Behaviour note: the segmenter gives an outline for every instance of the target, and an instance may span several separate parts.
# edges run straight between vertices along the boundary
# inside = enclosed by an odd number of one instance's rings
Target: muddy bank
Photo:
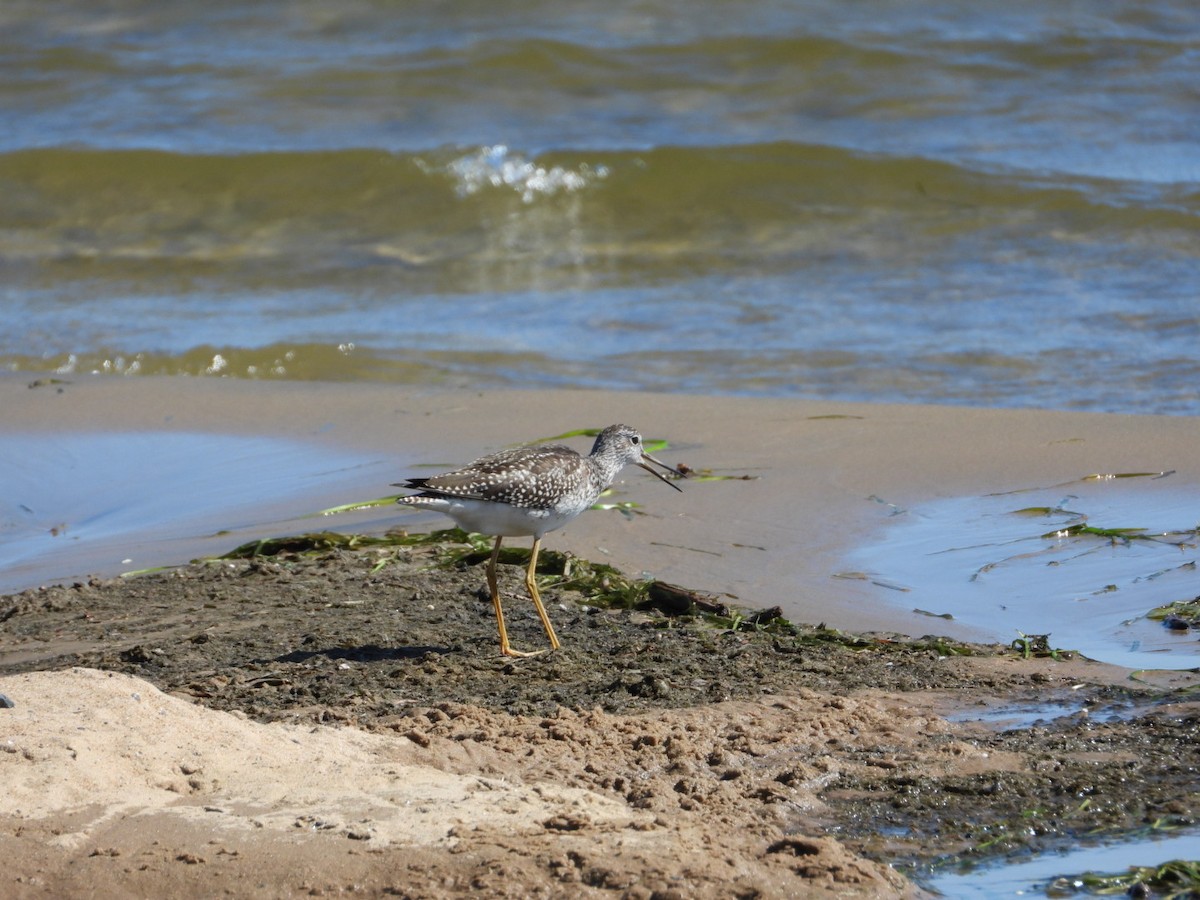
[[[436,898],[475,889],[496,896],[683,896],[906,895],[930,865],[1071,845],[1082,837],[1187,825],[1197,804],[1200,718],[1186,699],[1187,673],[1144,684],[1117,670],[1078,659],[1021,656],[1008,649],[878,634],[850,635],[814,626],[736,630],[649,610],[614,611],[546,576],[543,592],[564,647],[524,661],[501,658],[478,560],[443,567],[443,547],[376,548],[194,565],[155,575],[33,590],[0,600],[0,688],[17,706],[1,712],[9,736],[0,775],[12,787],[0,830],[6,858],[5,894],[43,897],[92,885],[100,896],[135,893],[280,895],[340,891]],[[511,564],[501,571],[514,646],[536,650],[545,638]],[[1036,726],[1006,731],[944,714],[1033,703],[1061,705]],[[159,732],[128,716],[130,703],[153,721],[175,723]],[[83,785],[57,798],[45,786]],[[115,768],[114,788],[94,773]]]

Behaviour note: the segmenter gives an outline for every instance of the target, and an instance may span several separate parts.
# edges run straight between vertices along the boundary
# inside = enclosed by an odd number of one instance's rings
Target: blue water
[[[1025,635],[1050,634],[1049,646],[1133,669],[1190,669],[1200,666],[1200,642],[1195,631],[1174,631],[1146,615],[1153,609],[1199,596],[1200,489],[1177,476],[1095,479],[1048,486],[1029,485],[1006,493],[948,498],[897,511],[881,523],[876,539],[868,541],[848,557],[849,567],[866,572],[879,587],[879,601],[951,617],[991,640],[1006,644]],[[1105,529],[1136,529],[1128,539],[1068,533],[1073,524]]]
[[[589,387],[1194,415],[1200,411],[1200,325],[1194,293],[1200,271],[1200,119],[1194,114],[1200,20],[1183,0],[1088,5],[844,2],[711,2],[395,5],[252,2],[232,6],[138,0],[46,4],[16,0],[0,8],[0,252],[0,366],[21,370],[394,381],[442,386]]]
[[[379,459],[276,438],[178,432],[114,432],[46,435],[0,434],[0,466],[5,491],[0,499],[0,592],[98,574],[109,576],[165,564],[176,564],[198,555],[220,555],[252,537],[326,528],[316,511],[343,500],[354,483],[387,480]]]
[[[1194,833],[1175,836],[1083,847],[1065,853],[1045,854],[1025,862],[980,867],[968,872],[950,872],[938,875],[923,883],[943,896],[963,900],[992,900],[1003,897],[1044,896],[1070,896],[1070,893],[1049,894],[1047,889],[1059,878],[1067,879],[1064,889],[1080,891],[1079,896],[1088,896],[1075,877],[1090,872],[1100,874],[1122,874],[1131,866],[1158,866],[1175,859],[1194,859],[1200,845],[1200,839]]]

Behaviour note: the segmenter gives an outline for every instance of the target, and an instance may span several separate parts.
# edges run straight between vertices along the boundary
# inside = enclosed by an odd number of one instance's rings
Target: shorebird
[[[501,655],[516,657],[537,655],[515,650],[509,644],[497,581],[496,568],[503,537],[532,535],[534,541],[524,581],[553,649],[561,646],[537,590],[535,574],[542,536],[563,526],[593,505],[627,464],[636,464],[678,491],[683,490],[647,463],[652,463],[669,472],[676,471],[644,451],[640,434],[630,426],[615,424],[600,432],[589,455],[584,457],[569,447],[558,445],[512,449],[479,458],[463,468],[439,475],[410,479],[397,485],[420,492],[398,498],[401,505],[434,510],[450,516],[462,529],[496,537],[485,575],[498,622]]]

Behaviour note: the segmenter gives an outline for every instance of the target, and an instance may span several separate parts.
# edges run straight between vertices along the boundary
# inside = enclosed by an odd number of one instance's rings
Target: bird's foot
[[[556,648],[552,648],[528,652],[515,650],[509,646],[502,646],[500,651],[503,656],[518,658],[527,658],[534,657],[545,654]]]

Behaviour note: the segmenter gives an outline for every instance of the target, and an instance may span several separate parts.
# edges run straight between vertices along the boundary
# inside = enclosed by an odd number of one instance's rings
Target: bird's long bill
[[[682,492],[682,489],[677,484],[646,464],[646,461],[653,463],[665,470],[674,474],[676,470],[670,466],[656,459],[649,454],[643,452],[642,461],[636,464],[678,491]]]

